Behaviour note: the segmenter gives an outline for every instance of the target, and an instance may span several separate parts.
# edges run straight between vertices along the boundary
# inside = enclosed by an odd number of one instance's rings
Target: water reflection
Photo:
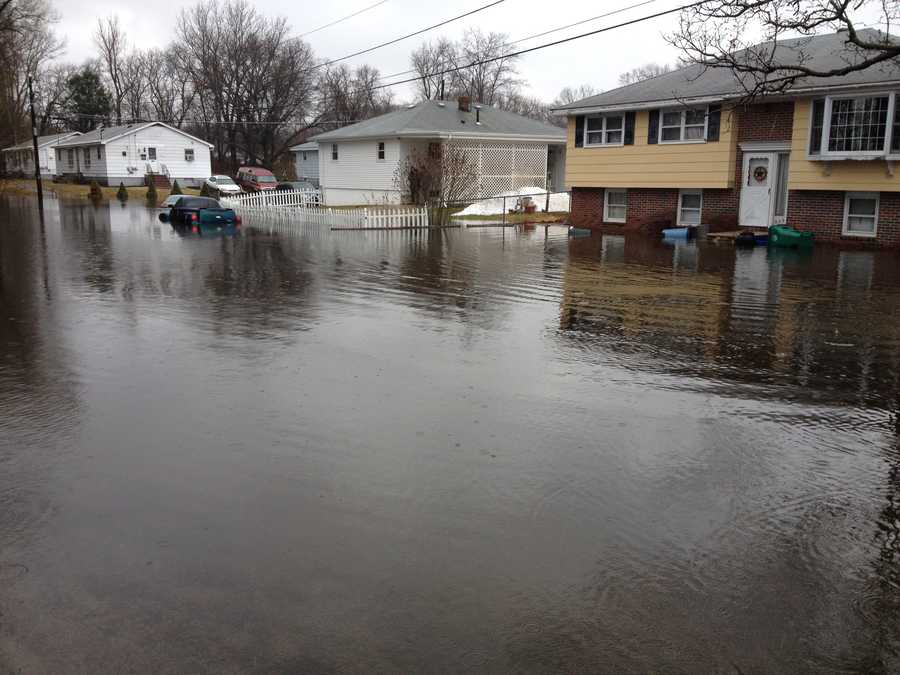
[[[894,310],[900,283],[894,254],[820,248],[810,254],[609,236],[571,237],[558,227],[385,232],[339,232],[249,220],[240,232],[178,233],[141,206],[49,202],[43,233],[31,201],[0,199],[0,665],[29,672],[417,672],[421,671],[556,672],[629,672],[888,672],[897,671],[898,328]]]

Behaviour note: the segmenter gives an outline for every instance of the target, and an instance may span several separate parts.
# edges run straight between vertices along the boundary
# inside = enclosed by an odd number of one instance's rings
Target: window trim
[[[332,143],[331,156],[331,160],[334,161],[338,161],[339,157],[338,143]]]
[[[625,134],[625,112],[618,113],[586,115],[583,127],[582,134],[583,147],[587,148],[594,147],[620,147],[624,146]],[[607,118],[616,117],[622,119],[622,127],[611,131],[619,131],[621,135],[621,141],[617,143],[610,143],[606,142],[607,134],[609,130],[607,128]],[[588,121],[591,119],[602,119],[601,129],[589,131],[594,134],[600,133],[603,140],[599,143],[588,143]]]
[[[677,222],[679,226],[698,226],[702,223],[703,201],[703,190],[700,188],[683,188],[679,190],[677,216]],[[698,209],[689,209],[692,211],[696,210],[698,213],[698,219],[696,223],[684,223],[682,219],[683,201],[682,197],[686,194],[691,195],[696,195],[700,197],[700,205]]]
[[[187,162],[191,162],[195,161],[195,152],[194,148],[189,148],[185,147],[184,150],[184,160]],[[190,156],[187,154],[190,153]]]
[[[806,142],[806,158],[811,161],[824,161],[865,158],[874,159],[884,158],[889,159],[900,159],[900,151],[891,154],[892,137],[894,116],[897,103],[897,92],[881,90],[867,92],[845,93],[823,96],[814,96],[809,99],[809,109]],[[888,96],[888,104],[885,133],[885,141],[882,149],[874,151],[831,151],[827,150],[830,138],[831,128],[832,101],[839,100],[865,98],[876,98]],[[812,137],[813,109],[814,101],[822,98],[825,102],[822,135],[818,153],[811,153],[809,147]]]
[[[860,191],[847,191],[845,195],[843,214],[842,232],[842,236],[866,238],[870,239],[877,238],[880,207],[880,192]],[[851,199],[875,199],[875,210],[873,228],[872,233],[862,232],[856,232],[848,229],[850,203]]]
[[[378,141],[376,144],[376,161],[381,162],[386,161],[386,144],[382,141]]]
[[[660,109],[657,133],[657,138],[658,144],[698,144],[707,142],[709,127],[709,105],[704,107],[692,106]],[[700,110],[704,110],[704,126],[703,137],[700,139],[684,139],[686,126],[700,126],[698,125],[686,125],[686,114],[688,110]],[[680,140],[664,140],[662,136],[664,126],[663,122],[665,113],[680,112]]]
[[[623,223],[627,222],[627,205],[628,201],[626,188],[604,188],[603,213],[603,221],[611,223]],[[612,193],[621,193],[625,195],[625,201],[624,205],[625,211],[625,217],[621,218],[609,218],[609,195]],[[619,206],[618,204],[614,206]]]

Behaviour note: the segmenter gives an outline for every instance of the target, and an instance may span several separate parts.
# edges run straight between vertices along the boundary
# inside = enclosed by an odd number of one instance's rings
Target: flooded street
[[[888,673],[900,670],[900,405],[900,267],[897,253],[817,248],[812,255],[596,236],[569,238],[564,227],[332,233],[322,226],[270,231],[249,220],[236,235],[183,238],[141,206],[49,202],[43,227],[32,199],[0,196],[0,673],[587,673]]]

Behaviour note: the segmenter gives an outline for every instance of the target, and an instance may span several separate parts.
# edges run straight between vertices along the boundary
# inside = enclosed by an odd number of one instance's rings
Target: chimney
[[[458,96],[458,108],[460,112],[470,112],[470,106],[471,100],[469,96]]]

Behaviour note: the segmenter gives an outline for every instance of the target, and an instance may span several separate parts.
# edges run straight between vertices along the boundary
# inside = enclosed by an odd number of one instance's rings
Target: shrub
[[[125,187],[123,182],[121,182],[116,195],[120,201],[127,201],[129,197],[129,193]]]
[[[174,182],[170,192],[170,195],[182,195],[183,193],[178,183],[177,178]]]
[[[100,200],[103,196],[102,191],[100,186],[95,179],[90,182],[89,197],[93,200]]]
[[[209,197],[211,196],[209,187],[208,186],[206,182],[204,181],[201,187],[200,194],[200,195],[205,197]]]
[[[149,183],[148,189],[146,195],[146,201],[156,203],[158,200],[158,196],[156,186],[152,179]]]

